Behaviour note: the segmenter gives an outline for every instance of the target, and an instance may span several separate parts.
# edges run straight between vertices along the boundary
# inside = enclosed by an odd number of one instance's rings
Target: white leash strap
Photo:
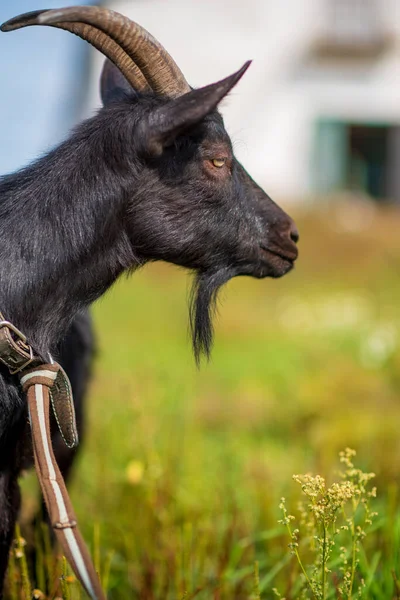
[[[32,433],[33,446],[36,470],[53,528],[65,555],[77,577],[92,600],[106,600],[106,599],[86,546],[78,528],[72,505],[61,473],[58,467],[53,451],[51,442],[49,413],[50,407],[50,391],[56,380],[60,366],[55,363],[41,365],[29,371],[24,371],[20,380],[28,399],[29,415]]]

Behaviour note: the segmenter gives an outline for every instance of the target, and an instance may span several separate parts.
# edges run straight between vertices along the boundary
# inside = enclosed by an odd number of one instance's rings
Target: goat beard
[[[213,321],[215,315],[217,311],[218,301],[218,294],[221,288],[235,274],[229,269],[222,269],[214,272],[199,272],[195,277],[191,291],[189,305],[190,327],[194,354],[197,366],[200,365],[202,354],[209,360],[213,343],[214,334]]]

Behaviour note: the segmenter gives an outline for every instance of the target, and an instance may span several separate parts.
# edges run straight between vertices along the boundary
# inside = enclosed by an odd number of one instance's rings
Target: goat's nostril
[[[293,223],[290,228],[289,234],[292,241],[297,244],[297,243],[299,240],[299,233],[297,228],[294,223]]]

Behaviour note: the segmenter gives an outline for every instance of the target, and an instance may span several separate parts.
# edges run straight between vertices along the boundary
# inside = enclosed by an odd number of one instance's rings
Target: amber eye
[[[214,166],[218,168],[222,168],[226,163],[226,159],[224,158],[215,158],[217,159],[212,159],[212,161],[211,161],[213,165]]]

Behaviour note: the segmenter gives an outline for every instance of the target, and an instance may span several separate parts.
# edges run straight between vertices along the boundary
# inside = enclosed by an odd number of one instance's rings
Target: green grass
[[[399,597],[392,571],[400,575],[400,349],[399,345],[400,323],[400,215],[388,210],[372,214],[367,209],[342,205],[299,215],[300,257],[296,271],[281,280],[254,281],[248,278],[235,279],[224,289],[212,361],[197,371],[189,347],[186,298],[190,280],[182,270],[156,264],[119,282],[94,308],[99,351],[90,396],[87,431],[70,491],[86,539],[95,547],[102,573],[111,559],[108,587],[109,599],[178,600],[275,599],[272,588],[277,587],[286,599],[297,598],[298,567],[288,551],[285,528],[278,524],[280,498],[285,495],[289,509],[294,511],[300,492],[291,474],[313,472],[334,480],[338,451],[348,446],[357,449],[358,464],[366,471],[375,471],[378,497],[373,508],[380,512],[365,543],[360,567],[367,584],[366,599],[387,600]],[[26,522],[36,500],[32,473],[24,484]],[[72,584],[71,599],[80,597]]]

